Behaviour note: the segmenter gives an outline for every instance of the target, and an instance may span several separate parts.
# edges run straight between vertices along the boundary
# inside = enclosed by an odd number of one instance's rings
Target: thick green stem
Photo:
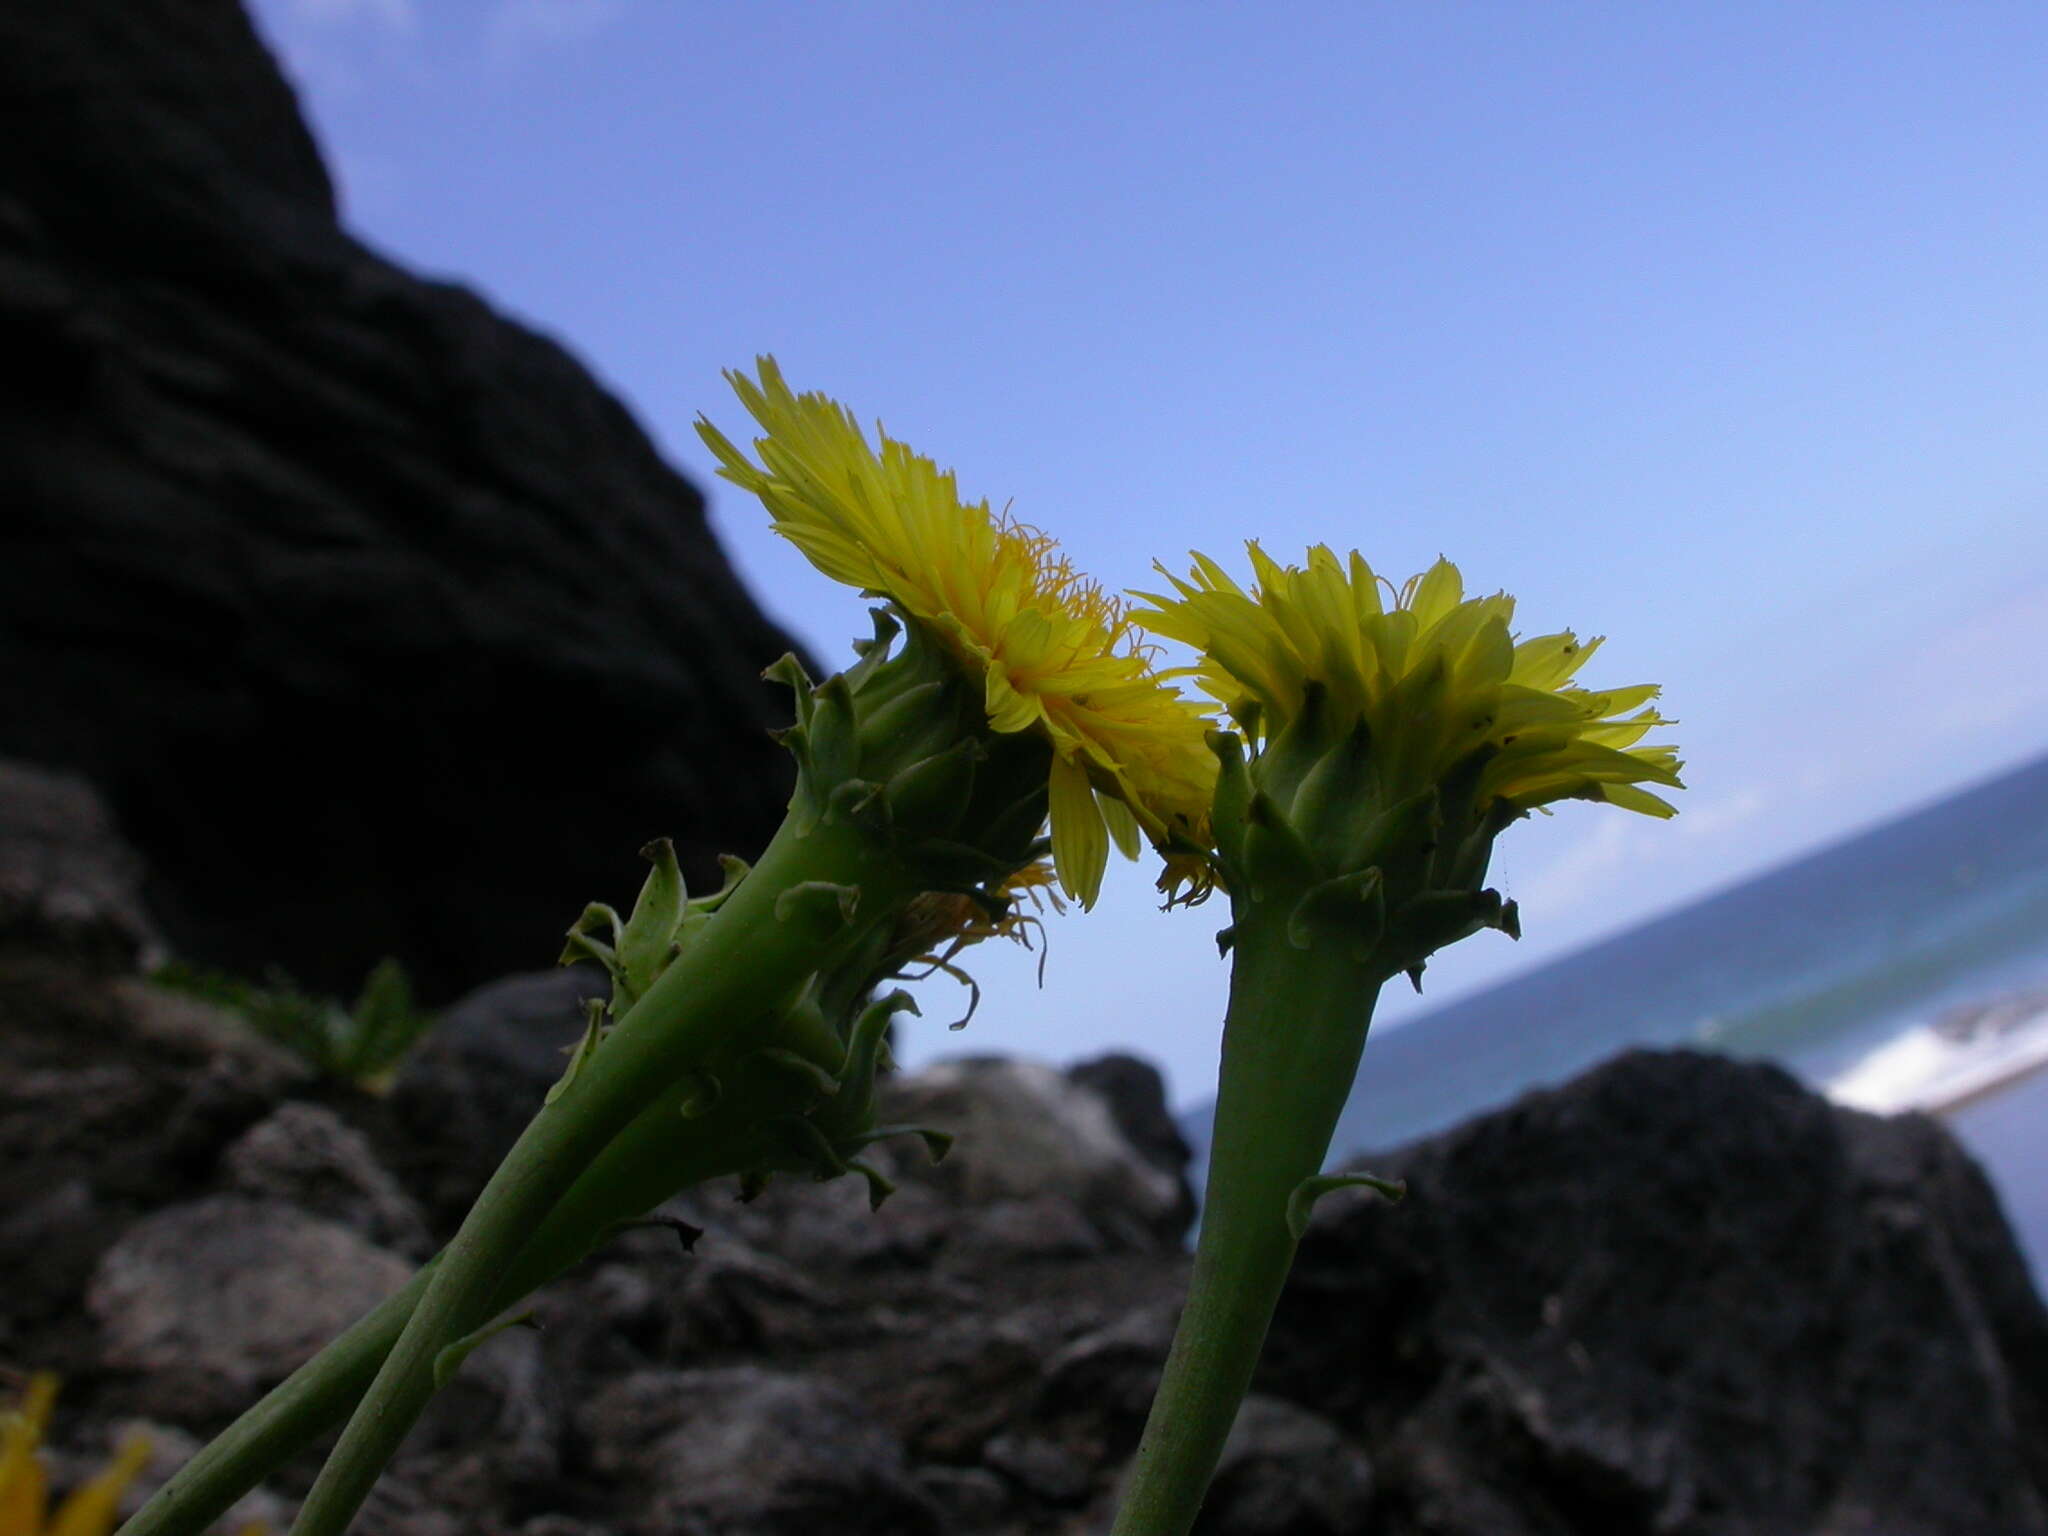
[[[720,1044],[742,1039],[778,1016],[802,981],[857,938],[858,927],[834,927],[818,902],[800,902],[778,911],[780,897],[815,882],[860,889],[858,919],[891,910],[911,893],[905,875],[875,858],[873,846],[851,828],[820,821],[802,829],[791,821],[697,939],[637,1004],[554,1102],[544,1106],[498,1169],[445,1253],[303,1506],[293,1536],[340,1536],[433,1392],[436,1360],[489,1313],[509,1258],[519,1253],[542,1220],[618,1133],[685,1075],[701,1068]]]
[[[1235,954],[1203,1218],[1188,1296],[1114,1527],[1114,1536],[1185,1536],[1191,1529],[1251,1378],[1296,1247],[1288,1222],[1288,1202],[1299,1185],[1320,1173],[1339,1114],[1352,1086],[1383,969],[1354,958],[1349,945],[1325,941],[1306,951],[1290,946],[1284,920],[1258,903],[1245,902],[1235,929]]]

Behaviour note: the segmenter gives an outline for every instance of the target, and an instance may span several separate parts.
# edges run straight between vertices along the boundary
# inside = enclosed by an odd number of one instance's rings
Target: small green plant
[[[415,1006],[411,982],[402,964],[388,956],[371,970],[353,1007],[344,1006],[339,999],[307,993],[280,970],[270,970],[262,983],[174,961],[160,968],[151,978],[156,985],[209,1002],[241,1018],[258,1033],[293,1051],[324,1076],[349,1081],[374,1091],[386,1085],[399,1062],[435,1022],[434,1015]]]

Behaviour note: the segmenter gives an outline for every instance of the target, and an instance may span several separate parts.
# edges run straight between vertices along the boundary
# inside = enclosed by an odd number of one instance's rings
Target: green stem
[[[856,937],[860,927],[911,894],[904,875],[874,858],[873,846],[851,828],[820,821],[801,827],[787,821],[760,861],[694,942],[628,1014],[555,1102],[543,1107],[491,1179],[440,1262],[310,1492],[292,1536],[340,1536],[434,1391],[434,1365],[442,1350],[472,1330],[499,1290],[507,1260],[522,1250],[538,1225],[618,1132],[687,1073],[701,1068],[717,1047],[764,1028],[805,979]],[[783,919],[776,908],[782,894],[811,881],[854,887],[861,891],[856,927],[820,932],[815,902]]]
[[[1255,1367],[1296,1247],[1286,1219],[1289,1200],[1298,1185],[1320,1173],[1339,1114],[1350,1091],[1384,968],[1352,958],[1348,944],[1324,942],[1305,952],[1289,945],[1285,922],[1265,904],[1246,901],[1234,930],[1234,961],[1202,1226],[1186,1302],[1113,1530],[1115,1536],[1183,1536],[1191,1530]]]

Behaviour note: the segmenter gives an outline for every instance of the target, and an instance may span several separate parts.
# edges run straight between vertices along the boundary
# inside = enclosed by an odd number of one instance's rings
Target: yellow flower
[[[54,1513],[46,1516],[48,1497],[47,1476],[36,1453],[47,1427],[57,1390],[56,1377],[41,1372],[32,1378],[18,1408],[0,1416],[0,1536],[104,1536],[114,1528],[121,1496],[151,1458],[150,1443],[138,1435],[125,1441],[110,1465],[71,1493]]]
[[[734,371],[725,375],[766,435],[755,439],[759,467],[703,418],[697,426],[726,478],[759,496],[781,533],[829,577],[885,598],[941,641],[983,691],[989,726],[1000,733],[1036,732],[1052,746],[1049,797],[1053,858],[1063,887],[1088,907],[1095,900],[1112,839],[1127,857],[1137,856],[1140,829],[1164,850],[1202,841],[1216,765],[1204,745],[1205,716],[1161,679],[1123,604],[1078,573],[1049,536],[979,502],[963,503],[952,475],[877,428],[878,453],[848,410],[820,393],[793,394],[772,358],[762,357],[758,383]]]
[[[1564,632],[1516,642],[1509,629],[1515,601],[1504,593],[1467,600],[1458,568],[1443,559],[1396,591],[1354,551],[1344,565],[1326,545],[1309,550],[1307,569],[1279,566],[1254,541],[1247,546],[1257,581],[1249,595],[1216,562],[1196,553],[1190,580],[1168,576],[1179,597],[1138,594],[1154,606],[1133,612],[1138,624],[1201,652],[1194,675],[1256,740],[1277,735],[1302,711],[1309,688],[1319,685],[1334,720],[1365,723],[1389,802],[1442,780],[1452,767],[1485,753],[1474,792],[1481,805],[1502,801],[1523,812],[1566,797],[1600,800],[1657,817],[1673,815],[1673,807],[1641,784],[1681,787],[1674,747],[1637,745],[1651,729],[1668,723],[1649,705],[1660,691],[1652,684],[1589,692],[1570,681],[1601,644]]]

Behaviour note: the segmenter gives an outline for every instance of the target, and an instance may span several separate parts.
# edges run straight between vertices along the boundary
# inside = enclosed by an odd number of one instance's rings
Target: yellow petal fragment
[[[1094,790],[1085,771],[1067,757],[1055,757],[1048,786],[1053,863],[1062,885],[1087,910],[1096,900],[1107,861],[1109,839]]]
[[[152,1448],[148,1438],[138,1435],[126,1439],[110,1465],[72,1493],[57,1510],[48,1527],[46,1536],[108,1536],[115,1524],[122,1495],[151,1460]]]

